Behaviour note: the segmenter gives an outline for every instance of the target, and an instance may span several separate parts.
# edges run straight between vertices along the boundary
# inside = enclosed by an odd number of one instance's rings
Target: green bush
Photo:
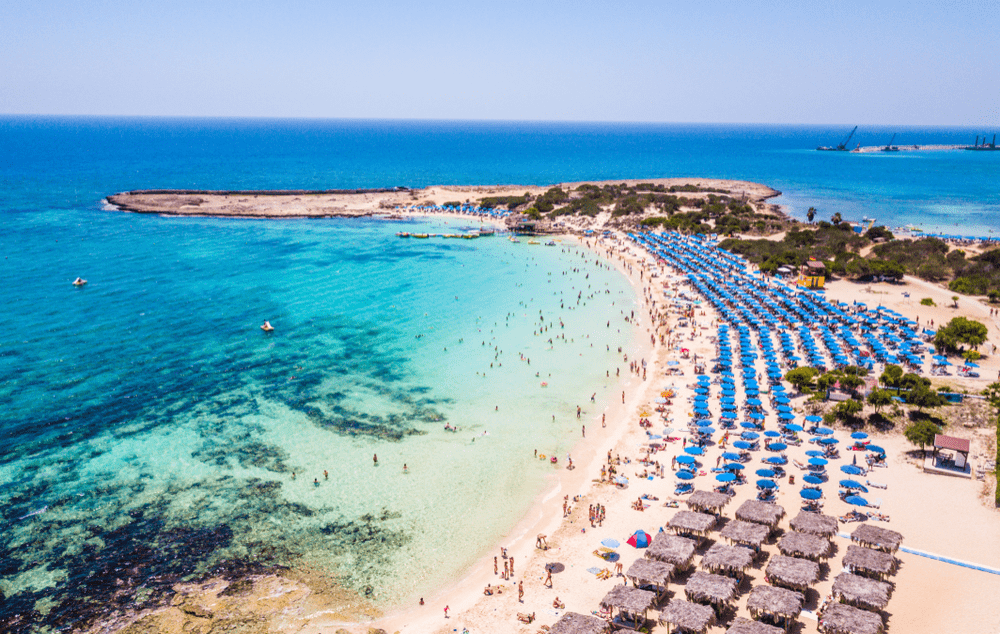
[[[920,300],[920,304],[924,306],[936,306],[936,304],[932,298],[924,298]]]

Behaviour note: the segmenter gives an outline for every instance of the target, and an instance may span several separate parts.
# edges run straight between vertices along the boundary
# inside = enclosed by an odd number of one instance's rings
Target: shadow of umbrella
[[[545,565],[546,571],[556,574],[561,572],[565,570],[565,566],[561,563],[557,562],[552,562]]]

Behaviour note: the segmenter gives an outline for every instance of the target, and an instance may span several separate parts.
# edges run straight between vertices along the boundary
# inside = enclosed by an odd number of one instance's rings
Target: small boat
[[[270,332],[274,331],[274,327],[271,325],[269,321],[265,321],[263,325],[259,327],[265,332]]]
[[[512,236],[512,237],[509,238],[510,241],[514,243],[518,243],[520,242],[517,238]]]
[[[532,239],[528,241],[528,244],[533,245],[537,245],[540,243],[537,241]]]
[[[74,280],[73,285],[77,287],[81,287],[87,284],[87,280],[77,277],[75,281]]]
[[[407,232],[398,232],[396,235],[399,237],[406,238],[410,238],[411,234]]]
[[[430,237],[429,234],[413,234],[412,237],[419,239],[426,239]]]
[[[545,246],[556,246],[556,242],[553,240],[551,240],[547,242],[546,241]]]

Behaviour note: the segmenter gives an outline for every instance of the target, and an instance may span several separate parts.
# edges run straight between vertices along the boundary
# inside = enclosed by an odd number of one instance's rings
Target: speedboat
[[[274,331],[274,327],[268,322],[270,321],[265,321],[263,325],[259,327],[265,332],[270,332]]]

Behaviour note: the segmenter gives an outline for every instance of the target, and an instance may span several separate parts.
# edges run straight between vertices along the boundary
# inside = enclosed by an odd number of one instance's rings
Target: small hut
[[[838,521],[836,517],[815,513],[805,511],[801,511],[796,517],[791,520],[790,525],[792,529],[798,532],[822,536],[831,538],[838,532]]]
[[[742,581],[746,569],[753,564],[753,555],[752,551],[744,547],[727,546],[716,542],[701,559],[701,567],[710,572],[730,576]]]
[[[644,554],[646,558],[674,565],[677,570],[685,570],[691,566],[697,545],[695,541],[682,537],[664,532],[658,533]]]
[[[849,573],[844,571],[835,578],[832,590],[833,596],[845,603],[869,610],[880,610],[887,605],[891,591],[891,586],[887,583],[874,580]]]
[[[678,511],[666,526],[677,534],[694,537],[699,541],[703,540],[714,527],[716,524],[717,518],[713,515],[688,511]]]
[[[804,592],[817,581],[820,572],[818,563],[809,560],[779,555],[772,556],[765,571],[767,581],[773,584]]]
[[[709,491],[697,490],[685,501],[691,511],[707,513],[719,515],[724,507],[729,503],[731,497],[727,494]]]
[[[626,578],[632,581],[634,587],[652,588],[658,599],[666,592],[668,584],[674,573],[675,565],[651,559],[640,558],[635,561],[625,573]]]
[[[786,632],[780,628],[743,617],[737,617],[725,634],[783,634]]]
[[[861,524],[851,535],[851,540],[863,546],[891,553],[896,552],[901,544],[903,537],[900,533],[868,524]]]
[[[765,525],[773,530],[781,519],[785,515],[785,511],[783,507],[779,505],[755,500],[746,500],[737,510],[735,516],[737,520]]]
[[[842,561],[843,565],[855,574],[866,576],[882,581],[896,570],[897,562],[895,556],[889,553],[862,547],[851,544],[848,548],[847,552]]]
[[[647,617],[647,613],[656,600],[656,595],[652,592],[623,585],[616,586],[599,602],[601,607],[610,611],[617,609],[621,615],[638,624],[644,623]]]
[[[668,625],[668,634],[670,633],[670,625],[676,626],[676,631],[704,634],[715,621],[715,613],[711,607],[676,599],[671,601],[661,613],[660,620]]]
[[[739,544],[751,547],[755,552],[759,552],[762,545],[766,540],[770,532],[770,528],[761,524],[736,520],[727,523],[725,527],[720,531],[720,535],[735,544]]]
[[[765,585],[760,585],[753,588],[748,599],[747,607],[751,615],[755,618],[766,616],[777,622],[781,622],[786,632],[799,614],[805,601],[803,593],[787,589]]]
[[[686,597],[690,601],[701,603],[708,603],[717,607],[725,606],[737,596],[737,582],[729,577],[699,571],[692,574],[684,588]]]
[[[778,543],[778,549],[782,554],[787,556],[804,558],[816,561],[826,558],[829,554],[831,545],[829,540],[820,536],[792,531],[784,534]]]
[[[845,604],[835,603],[827,608],[819,619],[819,631],[825,634],[879,634],[883,631],[884,625],[881,616]]]
[[[584,615],[572,612],[567,612],[549,629],[549,634],[607,634],[611,632],[611,626],[606,620],[590,615]]]

